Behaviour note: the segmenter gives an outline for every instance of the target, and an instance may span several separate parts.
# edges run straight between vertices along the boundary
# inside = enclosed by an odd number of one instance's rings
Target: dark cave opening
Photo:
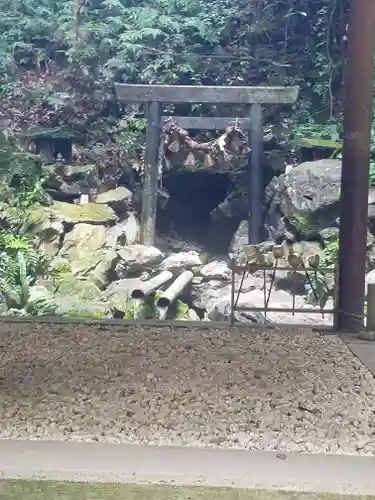
[[[226,173],[216,173],[209,170],[204,171],[182,172],[173,172],[165,173],[163,177],[163,187],[168,191],[169,197],[165,207],[158,206],[156,226],[159,234],[172,236],[182,240],[196,243],[207,249],[216,248],[220,251],[219,247],[227,249],[230,241],[240,221],[233,221],[230,228],[221,227],[219,241],[217,231],[212,231],[212,221],[211,212],[226,198],[232,187],[230,175]]]

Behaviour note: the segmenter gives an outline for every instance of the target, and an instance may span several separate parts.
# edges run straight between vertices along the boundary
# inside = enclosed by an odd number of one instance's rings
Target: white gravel
[[[18,438],[98,441],[103,442],[137,442],[153,444],[236,447],[258,450],[298,451],[360,454],[375,455],[375,382],[372,376],[339,339],[298,330],[292,333],[282,328],[273,332],[205,330],[138,327],[118,328],[66,325],[14,324],[0,326],[0,438]]]

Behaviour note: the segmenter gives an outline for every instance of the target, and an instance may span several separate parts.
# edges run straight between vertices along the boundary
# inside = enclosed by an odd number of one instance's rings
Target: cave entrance
[[[143,244],[155,245],[155,238],[159,168],[159,155],[162,124],[163,104],[207,104],[216,106],[220,104],[228,104],[244,106],[250,105],[249,128],[251,143],[251,167],[249,171],[250,182],[249,199],[249,230],[248,239],[249,243],[260,243],[263,226],[263,186],[262,167],[263,143],[264,137],[262,104],[281,104],[294,103],[297,99],[299,92],[298,87],[201,86],[189,85],[150,85],[115,83],[115,92],[118,100],[123,103],[142,103],[148,105],[147,146],[145,152],[140,239]],[[222,130],[223,121],[227,123],[234,120],[237,124],[237,117],[226,118],[198,117],[172,117],[178,121],[185,121],[184,129],[209,130]]]
[[[210,242],[212,221],[211,213],[219,204],[223,202],[232,187],[230,173],[219,173],[208,170],[200,171],[181,171],[165,173],[163,177],[163,187],[168,191],[169,197],[164,207],[161,205],[157,212],[156,227],[160,234],[175,237],[179,239],[196,243],[205,247],[214,247],[214,242]],[[223,239],[231,238],[233,234],[225,236],[223,233]]]

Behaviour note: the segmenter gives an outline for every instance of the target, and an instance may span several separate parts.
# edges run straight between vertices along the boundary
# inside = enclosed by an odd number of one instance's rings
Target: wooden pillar
[[[364,325],[365,273],[367,234],[368,199],[371,125],[373,98],[372,94],[373,82],[375,15],[375,0],[354,0],[351,6],[348,35],[347,61],[345,83],[344,132],[340,209],[339,292],[338,309],[338,327],[342,330],[360,330]]]
[[[249,176],[248,195],[248,244],[257,244],[261,242],[264,222],[263,209],[264,190],[262,165],[263,155],[263,123],[262,108],[261,104],[252,104],[250,116],[250,134],[251,156],[251,164],[248,165]]]
[[[155,231],[157,206],[159,157],[161,113],[161,102],[150,102],[148,109],[148,117],[147,142],[145,154],[142,199],[141,222],[140,240],[142,244],[151,246],[155,245]]]

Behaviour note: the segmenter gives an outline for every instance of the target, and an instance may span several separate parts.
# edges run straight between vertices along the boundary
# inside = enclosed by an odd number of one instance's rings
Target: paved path
[[[375,494],[375,457],[369,457],[292,454],[285,455],[269,452],[251,452],[240,450],[226,450],[147,446],[143,445],[111,445],[91,443],[28,441],[0,441],[0,477],[7,478],[42,479],[74,481],[159,483],[189,486],[193,485],[286,490],[362,495]]]
[[[375,341],[371,341],[363,340],[359,339],[357,335],[353,334],[341,334],[340,336],[342,340],[346,343],[348,347],[352,352],[370,371],[375,377]]]

